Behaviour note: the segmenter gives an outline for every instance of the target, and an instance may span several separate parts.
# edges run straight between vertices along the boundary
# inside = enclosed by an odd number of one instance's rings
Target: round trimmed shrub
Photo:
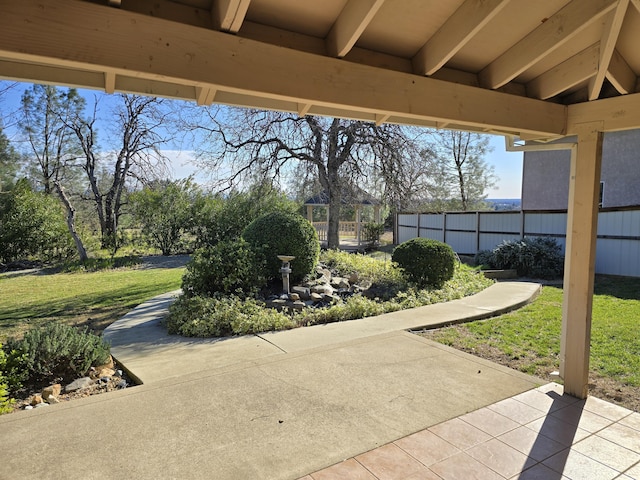
[[[182,290],[187,297],[199,295],[211,296],[217,292],[228,294],[232,293],[242,296],[247,296],[252,294],[267,283],[262,273],[264,268],[264,260],[261,256],[260,252],[256,252],[244,239],[220,241],[213,246],[200,249],[194,254],[192,259],[187,265],[187,269],[182,280]]]
[[[421,287],[432,287],[439,288],[454,276],[455,262],[455,254],[449,245],[435,240],[424,238],[415,238],[401,244],[395,248],[392,257],[392,261],[396,262],[410,281]]]
[[[283,263],[276,257],[280,255],[290,255],[296,257],[291,263],[291,281],[299,281],[314,270],[319,259],[320,246],[316,230],[310,222],[300,215],[286,212],[272,212],[257,218],[246,227],[242,236],[254,249],[261,251],[265,259],[265,274],[267,278],[272,279],[280,277],[280,269]]]

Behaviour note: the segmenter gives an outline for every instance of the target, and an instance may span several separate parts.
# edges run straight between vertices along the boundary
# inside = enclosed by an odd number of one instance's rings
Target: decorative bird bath
[[[282,255],[278,255],[277,258],[283,262],[282,267],[279,269],[282,274],[283,286],[283,293],[287,295],[290,293],[289,275],[292,271],[290,267],[290,262],[296,258],[293,256]]]

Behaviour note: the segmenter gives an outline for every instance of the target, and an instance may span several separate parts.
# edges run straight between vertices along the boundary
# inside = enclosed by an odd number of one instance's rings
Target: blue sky
[[[499,178],[497,187],[488,191],[488,198],[520,198],[522,182],[522,152],[506,152],[503,137],[491,135],[490,144],[493,149],[486,157],[487,162],[494,167],[495,173]],[[167,150],[165,154],[172,160],[172,173],[175,178],[182,178],[198,171],[190,162],[191,156],[190,152],[184,151]],[[0,100],[0,112],[4,113],[14,111],[19,108],[22,91],[31,84],[17,84],[17,87],[10,90]],[[80,90],[81,93],[92,101],[92,97],[95,92],[86,90]],[[9,85],[11,82],[0,82],[0,92],[4,85]],[[11,132],[8,128],[7,134],[11,137]]]

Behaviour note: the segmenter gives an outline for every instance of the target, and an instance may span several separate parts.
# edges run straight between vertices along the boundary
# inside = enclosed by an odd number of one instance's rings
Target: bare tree
[[[312,116],[300,117],[296,115],[276,112],[239,109],[207,109],[204,118],[191,126],[206,132],[207,142],[200,156],[205,166],[219,174],[219,178],[233,185],[248,175],[258,172],[264,176],[285,177],[294,171],[295,162],[304,163],[307,167],[302,170],[307,173],[314,172],[319,185],[328,193],[329,201],[328,248],[337,248],[339,244],[339,216],[343,192],[349,183],[356,184],[373,171],[385,171],[386,177],[391,177],[401,163],[399,146],[409,142],[401,128],[393,125],[377,126],[373,123]]]
[[[112,137],[117,145],[111,157],[107,159],[98,147],[96,123],[98,116],[98,100],[95,101],[92,113],[86,118],[80,115],[70,118],[67,124],[80,143],[83,155],[81,166],[86,175],[89,185],[88,193],[95,206],[100,225],[102,246],[116,249],[118,226],[126,202],[125,195],[128,183],[132,180],[144,183],[154,179],[165,171],[166,161],[160,150],[161,145],[168,140],[159,132],[165,132],[167,114],[160,107],[163,101],[156,98],[131,95],[118,95],[120,102],[115,114],[115,127]],[[105,183],[100,181],[101,174],[106,168],[109,172],[109,180]]]
[[[30,157],[35,160],[31,166],[35,168],[37,181],[42,184],[45,194],[51,194],[54,190],[67,212],[67,226],[76,246],[81,261],[85,261],[88,257],[82,241],[75,228],[76,212],[61,183],[73,183],[75,174],[74,163],[80,153],[80,149],[77,141],[67,124],[70,118],[79,115],[84,108],[85,102],[75,89],[61,90],[53,86],[33,85],[31,89],[25,91],[22,98],[22,109],[19,124],[27,138],[31,153]]]

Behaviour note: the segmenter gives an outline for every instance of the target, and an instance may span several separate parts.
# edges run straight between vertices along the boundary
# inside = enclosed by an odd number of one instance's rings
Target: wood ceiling
[[[204,105],[220,103],[353,118],[447,128],[460,128],[516,135],[526,139],[550,139],[572,133],[579,122],[601,121],[605,131],[640,127],[640,101],[637,94],[640,59],[640,0],[129,0],[82,1],[78,0],[0,0],[0,78],[156,95],[191,100]]]

